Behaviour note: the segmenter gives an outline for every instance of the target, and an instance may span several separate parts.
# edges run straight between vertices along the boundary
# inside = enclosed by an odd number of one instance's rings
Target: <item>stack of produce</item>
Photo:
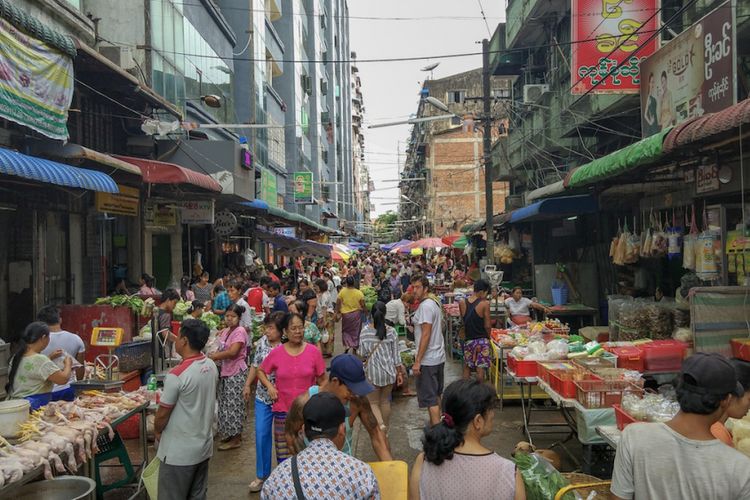
[[[364,296],[365,306],[367,311],[371,311],[372,308],[378,299],[378,295],[376,290],[372,286],[363,285],[360,289]]]
[[[145,300],[136,295],[131,296],[125,295],[115,295],[96,299],[95,305],[110,305],[113,307],[125,306],[130,308],[134,312],[142,317],[146,317],[150,316],[153,310],[155,303],[153,299],[149,298]]]

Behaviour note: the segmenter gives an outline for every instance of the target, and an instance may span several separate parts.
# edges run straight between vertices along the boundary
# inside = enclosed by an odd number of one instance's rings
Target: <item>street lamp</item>
[[[432,96],[425,97],[425,101],[435,107],[442,111],[446,112],[450,112],[448,106],[438,99]]]

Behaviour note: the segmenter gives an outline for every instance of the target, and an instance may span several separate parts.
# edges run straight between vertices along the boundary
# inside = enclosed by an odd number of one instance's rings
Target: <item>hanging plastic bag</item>
[[[659,217],[657,217],[658,221],[657,227],[652,237],[652,242],[651,255],[654,257],[658,257],[663,256],[667,254],[668,246],[668,241],[666,233],[664,231],[664,227]]]
[[[712,281],[719,278],[719,269],[714,246],[719,235],[711,231],[705,231],[698,236],[697,243],[696,266],[696,273],[701,280],[706,281]]]
[[[652,229],[648,227],[645,233],[644,242],[641,249],[641,257],[648,257],[651,255],[652,241]]]
[[[629,233],[623,232],[620,236],[617,243],[617,247],[615,252],[614,263],[617,265],[624,265],[627,248],[627,242],[629,237]]]
[[[635,234],[631,234],[628,239],[626,247],[626,253],[624,261],[627,264],[631,264],[635,263],[639,260],[641,247],[641,240],[639,235]]]
[[[695,218],[695,207],[693,204],[689,232],[683,239],[683,268],[694,271],[696,270],[696,250],[698,230]]]

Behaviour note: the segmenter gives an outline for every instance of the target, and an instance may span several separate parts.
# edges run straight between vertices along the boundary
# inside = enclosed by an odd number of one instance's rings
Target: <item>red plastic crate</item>
[[[538,373],[537,377],[547,383],[550,383],[550,377],[552,372],[559,371],[564,371],[568,369],[573,369],[573,365],[569,362],[561,361],[550,361],[546,362],[537,362],[538,368]]]
[[[615,414],[617,428],[622,431],[626,427],[630,424],[637,422],[637,420],[624,411],[619,404],[614,404],[613,406]]]
[[[737,338],[730,341],[733,357],[744,360],[750,361],[750,338]]]
[[[643,353],[644,365],[646,371],[659,372],[679,372],[681,368],[682,362],[685,357],[688,348],[688,344],[677,340],[670,339],[668,340],[657,340],[639,345],[639,347]]]
[[[550,379],[549,383],[552,390],[559,394],[561,397],[570,399],[576,397],[576,380],[573,379],[574,374],[561,371],[550,372]]]
[[[120,435],[122,439],[136,439],[140,437],[141,423],[141,413],[132,416],[117,426],[117,431]]]
[[[617,356],[617,367],[643,372],[645,368],[642,350],[634,346],[623,346],[621,347],[607,347],[606,349]]]
[[[607,408],[620,403],[624,394],[628,393],[643,394],[643,389],[627,381],[595,380],[582,380],[576,382],[576,397],[579,403],[586,408],[590,409],[599,408]]]
[[[508,355],[507,358],[508,369],[518,377],[538,377],[538,365],[537,361],[533,361],[517,360],[513,355]]]

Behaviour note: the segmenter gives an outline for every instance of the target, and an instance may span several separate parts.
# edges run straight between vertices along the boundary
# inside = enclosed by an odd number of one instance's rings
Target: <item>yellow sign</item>
[[[95,203],[97,211],[112,214],[130,216],[138,216],[139,210],[139,200],[140,194],[137,188],[118,185],[119,193],[110,194],[97,192],[95,195]]]

